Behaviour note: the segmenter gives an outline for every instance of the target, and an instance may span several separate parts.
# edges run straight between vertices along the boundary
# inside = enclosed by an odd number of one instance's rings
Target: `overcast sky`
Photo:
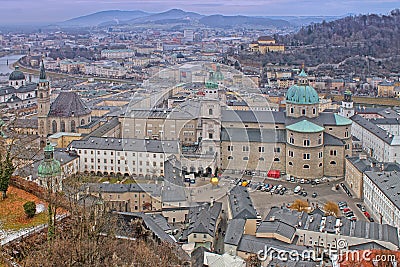
[[[116,9],[121,10],[141,10],[149,12],[156,12],[165,11],[172,8],[179,8],[188,11],[198,12],[204,14],[216,14],[216,13],[228,15],[238,14],[245,15],[262,15],[266,16],[281,15],[342,15],[350,13],[358,14],[363,13],[372,13],[387,14],[391,9],[400,8],[400,0],[291,0],[200,0],[196,1],[192,0],[64,0],[0,0],[1,5],[0,12],[0,23],[6,24],[10,24],[31,22],[35,23],[50,22],[56,22],[104,10]]]

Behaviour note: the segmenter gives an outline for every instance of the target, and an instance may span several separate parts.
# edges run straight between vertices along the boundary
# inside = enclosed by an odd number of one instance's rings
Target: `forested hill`
[[[280,37],[279,40],[287,45],[303,45],[316,46],[325,45],[334,46],[357,47],[360,54],[376,57],[384,57],[391,56],[399,53],[400,37],[400,9],[395,9],[388,15],[384,15],[380,16],[375,14],[354,16],[350,16],[337,20],[329,22],[323,22],[318,24],[314,24],[304,27],[297,33]]]

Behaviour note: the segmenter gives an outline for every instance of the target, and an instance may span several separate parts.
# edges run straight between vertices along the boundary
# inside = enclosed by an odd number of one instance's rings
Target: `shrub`
[[[25,213],[26,214],[28,218],[30,218],[34,217],[34,216],[36,212],[36,206],[35,202],[31,201],[27,201],[29,202],[26,202],[23,206]]]

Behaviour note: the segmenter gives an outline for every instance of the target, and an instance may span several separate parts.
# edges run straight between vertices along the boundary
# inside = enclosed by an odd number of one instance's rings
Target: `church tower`
[[[352,117],[355,113],[352,99],[352,95],[351,91],[347,90],[344,94],[344,98],[341,105],[340,109],[339,114],[340,115],[346,118],[348,118]]]
[[[45,141],[47,137],[49,131],[48,130],[49,126],[47,122],[47,118],[50,108],[50,84],[46,76],[43,60],[40,69],[39,81],[37,85],[37,95],[38,115],[38,119],[39,135],[41,139],[41,146],[43,146],[47,143]]]

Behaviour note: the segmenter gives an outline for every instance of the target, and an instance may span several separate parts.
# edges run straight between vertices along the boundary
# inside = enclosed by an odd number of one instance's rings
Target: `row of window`
[[[242,151],[245,152],[249,152],[250,149],[249,146],[242,146]],[[258,147],[258,152],[262,153],[265,152],[265,147]],[[231,151],[230,152],[234,151],[234,146],[230,145],[231,146],[227,146],[227,151]],[[274,152],[276,153],[280,153],[281,150],[280,147],[274,147]]]
[[[110,158],[108,162],[108,159],[103,159],[103,163],[106,164],[109,162],[111,164],[114,164],[114,160]],[[139,161],[139,166],[143,166],[143,161]],[[153,167],[157,167],[157,162],[153,162]],[[146,161],[146,166],[150,166],[150,162],[148,161]],[[163,167],[163,162],[159,162],[159,166],[162,167]],[[88,158],[84,158],[84,162],[86,163],[88,162]],[[101,159],[97,159],[97,163],[101,164]],[[116,160],[117,164],[121,164],[121,160]],[[90,160],[91,163],[94,163],[94,159],[92,157]],[[129,163],[125,160],[123,164],[127,165]],[[136,165],[136,161],[132,161],[132,165]]]
[[[97,170],[101,170],[108,171],[108,170],[112,172],[114,171],[121,172],[123,171],[120,167],[114,168],[112,165],[109,169],[106,165],[102,168],[101,166],[97,166]],[[136,172],[136,168],[130,168],[126,167],[124,168],[124,172],[129,172],[134,173]],[[92,170],[96,169],[92,166],[84,165],[84,169],[87,170],[91,169]],[[138,170],[139,174],[144,174],[143,171],[144,169],[140,168]],[[149,169],[145,169],[145,174],[146,173],[148,173],[149,174],[153,172]],[[163,171],[161,168],[159,171],[161,175],[163,175]]]
[[[304,164],[303,167],[303,169],[310,169],[310,165],[306,164]],[[334,161],[330,161],[330,165],[336,165],[336,162]],[[293,166],[293,162],[289,161],[288,164],[289,166]],[[323,163],[322,162],[317,166],[322,167],[323,165]]]
[[[105,150],[104,152],[103,150],[103,155],[108,155],[108,154],[112,156],[114,155],[114,151],[109,151]],[[116,155],[119,156],[128,156],[128,152],[117,152]],[[88,151],[85,148],[84,150],[79,149],[77,153],[81,155],[83,150],[83,155],[84,154],[87,154]],[[157,154],[155,153],[153,153],[152,156],[155,160],[157,158]],[[135,158],[136,154],[137,153],[133,152],[130,155]],[[101,153],[101,151],[99,149],[97,152],[97,155],[100,155]],[[138,153],[138,156],[141,157],[144,155],[142,153]],[[90,150],[90,154],[93,155],[94,153],[94,151],[92,150]],[[159,154],[159,158],[163,158],[163,154]],[[150,156],[150,154],[146,153],[146,157],[149,158]]]
[[[306,109],[302,109],[301,112],[302,115],[306,115]],[[292,106],[290,109],[290,114],[293,114],[294,113],[294,109]],[[313,108],[312,110],[312,114],[315,115],[316,113],[316,108]]]
[[[232,160],[234,159],[233,156],[228,156],[227,158],[228,160]],[[245,157],[241,158],[246,161],[249,160],[249,157],[245,156]],[[278,158],[274,158],[274,162],[280,162],[280,159]],[[260,157],[259,160],[260,161],[264,161],[265,159],[264,157]]]

